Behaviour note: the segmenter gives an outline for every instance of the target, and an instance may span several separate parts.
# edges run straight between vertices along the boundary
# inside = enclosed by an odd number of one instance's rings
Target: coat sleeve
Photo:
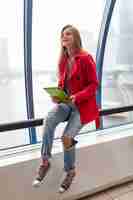
[[[87,81],[87,82],[83,90],[76,93],[75,95],[75,99],[77,103],[79,103],[83,101],[90,100],[88,99],[95,95],[96,95],[96,91],[98,87],[98,83],[96,71],[96,65],[91,55],[87,55],[89,56],[86,56],[84,60],[83,59],[81,65],[83,65],[82,68],[83,66],[83,71],[82,76],[86,77]]]

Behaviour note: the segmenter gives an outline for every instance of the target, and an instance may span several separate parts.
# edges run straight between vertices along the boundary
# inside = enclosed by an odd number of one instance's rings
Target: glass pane
[[[84,48],[88,50],[95,58],[98,37],[101,21],[103,9],[104,1],[102,0],[85,1],[85,2],[74,0],[68,0],[67,3],[63,0],[58,0],[56,1],[50,0],[46,2],[44,1],[34,1],[33,2],[33,40],[32,38],[33,44],[32,43],[33,51],[33,61],[32,59],[33,67],[33,77],[34,97],[35,113],[36,117],[45,117],[47,113],[52,107],[53,105],[49,98],[42,88],[45,86],[56,85],[56,73],[59,53],[60,41],[60,32],[64,25],[68,24],[72,24],[78,28],[81,34],[82,39]],[[39,139],[39,133],[38,136]]]
[[[24,71],[23,40],[23,0],[14,0],[13,2],[9,0],[0,0],[0,57],[0,97],[0,123],[4,123],[17,121],[26,119],[26,111],[25,90]],[[8,147],[11,136],[13,141],[14,140],[16,144],[25,144],[25,130],[22,131],[14,131],[14,134],[10,135],[2,133],[3,136],[0,135],[0,147],[4,143]],[[21,134],[18,133],[21,132]]]
[[[8,148],[19,146],[27,144],[29,144],[29,133],[28,129],[24,129],[20,130],[16,130],[3,132],[0,132],[0,150],[2,150]]]
[[[125,4],[124,1],[117,0],[115,6],[110,28],[107,41],[106,49],[105,53],[103,69],[102,91],[102,108],[121,107],[131,105],[133,104],[133,80],[132,76],[133,72],[133,0],[127,0]],[[122,124],[130,122],[133,120],[133,112],[126,113],[122,113],[108,116],[104,117],[104,127],[108,127]]]

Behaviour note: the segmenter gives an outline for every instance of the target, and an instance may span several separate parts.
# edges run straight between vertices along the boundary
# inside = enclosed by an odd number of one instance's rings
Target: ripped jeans
[[[46,119],[44,123],[43,133],[42,144],[41,153],[42,159],[49,159],[51,156],[52,147],[54,138],[54,134],[56,126],[61,122],[66,122],[67,120],[67,124],[63,132],[63,135],[61,136],[68,136],[74,139],[74,138],[82,127],[83,126],[80,121],[80,117],[79,112],[74,104],[69,104],[59,103],[61,104],[56,104],[54,108],[49,112]],[[66,150],[64,147],[64,170],[68,172],[70,170],[74,168],[75,168],[75,144],[68,149]]]

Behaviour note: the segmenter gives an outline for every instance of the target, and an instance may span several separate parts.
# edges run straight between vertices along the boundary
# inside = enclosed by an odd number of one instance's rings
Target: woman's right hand
[[[53,96],[52,99],[53,102],[59,104],[61,102],[59,98],[55,96]]]

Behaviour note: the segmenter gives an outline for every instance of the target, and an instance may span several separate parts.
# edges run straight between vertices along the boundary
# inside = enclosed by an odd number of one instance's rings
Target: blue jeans
[[[80,121],[80,116],[78,111],[75,105],[73,104],[69,104],[59,103],[61,104],[56,104],[56,105],[48,114],[46,119],[44,123],[43,135],[41,153],[42,159],[49,159],[51,156],[52,147],[54,136],[55,129],[57,125],[61,122],[63,122],[67,121],[67,124],[63,132],[63,136],[68,136],[74,139],[74,138],[82,127],[83,126]],[[64,167],[65,171],[68,171],[74,168],[75,168],[75,144],[68,149],[66,150],[64,147]]]

